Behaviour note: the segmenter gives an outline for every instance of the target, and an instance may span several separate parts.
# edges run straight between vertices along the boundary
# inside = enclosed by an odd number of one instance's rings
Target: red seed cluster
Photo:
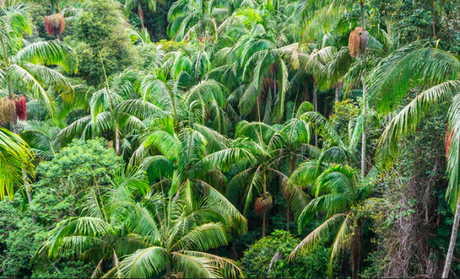
[[[50,22],[49,16],[45,16],[45,19],[46,29],[49,36],[52,36],[53,34],[52,28]]]
[[[56,14],[49,16],[45,16],[45,19],[46,29],[49,36],[58,35],[62,34],[65,28],[65,22],[64,18],[62,14]]]
[[[27,111],[26,98],[23,96],[20,97],[14,101],[16,109],[16,113],[18,118],[23,121],[26,121],[27,119]]]

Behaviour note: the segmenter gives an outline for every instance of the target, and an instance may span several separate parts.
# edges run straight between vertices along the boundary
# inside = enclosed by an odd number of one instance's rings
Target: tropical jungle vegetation
[[[0,0],[0,278],[244,278],[338,278],[417,277],[456,278],[460,276],[460,247],[457,243],[460,216],[460,0],[35,0]]]

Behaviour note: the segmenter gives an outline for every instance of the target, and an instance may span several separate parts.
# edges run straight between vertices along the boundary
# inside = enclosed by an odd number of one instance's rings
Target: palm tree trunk
[[[318,100],[317,87],[317,83],[318,82],[314,81],[314,85],[313,100],[314,111],[317,112],[318,110]],[[315,146],[319,145],[318,144],[317,123],[316,125],[315,123]]]
[[[142,29],[145,28],[144,23],[144,14],[142,10],[141,4],[138,0],[138,13],[140,20],[141,18],[141,23]]]
[[[290,207],[289,200],[291,199],[288,199],[287,204],[287,232],[290,232]]]
[[[121,155],[120,154],[119,149],[120,151],[120,142],[119,135],[118,131],[119,132],[117,128],[115,130],[115,151],[117,156]]]
[[[365,177],[366,171],[366,161],[365,163],[366,155],[366,138],[367,140],[366,131],[366,116],[367,110],[366,112],[367,106],[366,92],[365,75],[365,71],[363,71],[361,76],[363,88],[363,115],[364,121],[363,119],[362,136],[362,144],[361,165],[361,173],[363,178]],[[364,31],[365,29],[365,16],[364,1],[360,4],[361,12],[361,26]],[[366,59],[366,50],[364,50],[364,56],[363,54],[364,62]]]
[[[364,30],[365,28],[365,10],[364,6],[365,4],[363,0],[360,4],[361,14],[361,26]]]
[[[171,92],[172,88],[170,91],[170,95],[173,111],[174,123],[174,127],[179,130],[179,126],[177,114],[176,102],[174,92]]]
[[[290,196],[289,190],[286,191],[287,209],[287,230],[289,233],[290,229],[290,200],[291,194]],[[292,175],[293,169],[295,167],[295,163],[293,167],[293,165],[294,158],[291,157],[291,153],[289,151],[288,162],[288,173],[289,177]],[[285,187],[288,185],[284,186]]]
[[[335,101],[336,103],[339,102],[339,96],[342,86],[343,82],[342,84],[342,81],[340,81],[336,83],[335,88]]]
[[[266,225],[266,213],[268,209],[265,206],[263,213],[262,236],[263,239],[265,237]],[[266,170],[264,170],[263,186],[263,190],[264,196],[266,193]]]
[[[56,13],[56,6],[57,2],[56,4],[54,0],[52,1],[51,2],[51,13],[54,14]]]
[[[366,93],[365,76],[363,72],[362,76],[363,90],[363,117],[362,138],[361,166],[361,170],[362,178],[365,178],[366,172],[366,142],[367,138],[366,131],[366,116],[367,110],[366,112],[367,106]]]
[[[460,199],[458,199],[455,214],[454,223],[452,229],[451,237],[448,252],[446,256],[446,259],[442,276],[442,278],[448,278],[451,264],[455,247],[457,238],[459,224],[460,218]]]
[[[437,39],[436,30],[436,9],[435,5],[434,0],[431,0],[432,8],[432,13],[433,17],[432,22],[433,20],[432,25],[433,38],[436,39]]]
[[[262,232],[262,238],[266,237],[265,236],[266,230],[266,211],[265,209],[263,213],[263,217]]]

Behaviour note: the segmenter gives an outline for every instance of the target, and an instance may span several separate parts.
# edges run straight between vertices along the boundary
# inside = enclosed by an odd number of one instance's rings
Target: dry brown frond
[[[360,33],[361,29],[360,27],[356,27],[350,34],[349,39],[349,48],[351,57],[355,57],[358,55],[360,48]]]
[[[259,215],[265,212],[271,208],[273,201],[272,197],[267,191],[264,196],[257,198],[254,205],[255,213]]]
[[[48,34],[51,36],[52,35],[58,35],[62,34],[65,29],[65,22],[64,18],[62,14],[58,13],[59,14],[54,14],[50,16],[45,17],[46,26]]]
[[[12,123],[14,120],[15,106],[14,101],[13,101],[8,97],[4,98],[0,101],[0,123],[4,125],[8,123]]]
[[[360,27],[356,27],[350,34],[349,39],[349,46],[350,54],[353,58],[357,56],[358,54],[362,54],[364,55],[366,50],[369,39],[369,32]]]

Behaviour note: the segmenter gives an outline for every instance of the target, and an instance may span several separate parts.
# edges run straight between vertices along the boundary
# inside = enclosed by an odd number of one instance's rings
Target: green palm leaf
[[[167,252],[163,247],[157,247],[153,246],[145,249],[138,250],[134,253],[126,257],[120,264],[120,272],[124,278],[148,278],[158,274],[166,269],[170,262],[171,261]]]
[[[369,100],[370,104],[378,105],[380,112],[389,112],[395,108],[405,96],[408,90],[417,85],[432,86],[449,80],[453,80],[458,78],[460,67],[460,62],[454,56],[447,52],[438,49],[430,48],[420,48],[418,42],[402,48],[383,59],[370,75],[367,82],[370,99]]]
[[[0,173],[2,174],[0,177],[0,199],[5,199],[5,191],[12,200],[13,196],[14,184],[21,185],[24,183],[28,183],[27,179],[23,175],[24,173],[34,176],[34,170],[32,162],[33,158],[33,154],[26,143],[18,136],[0,127]]]
[[[57,41],[49,41],[47,42],[39,42],[31,44],[25,47],[16,54],[12,60],[16,63],[27,63],[47,65],[54,65],[61,66],[63,70],[69,73],[75,74],[77,71],[78,63],[78,59],[76,54],[74,50],[64,43]]]

